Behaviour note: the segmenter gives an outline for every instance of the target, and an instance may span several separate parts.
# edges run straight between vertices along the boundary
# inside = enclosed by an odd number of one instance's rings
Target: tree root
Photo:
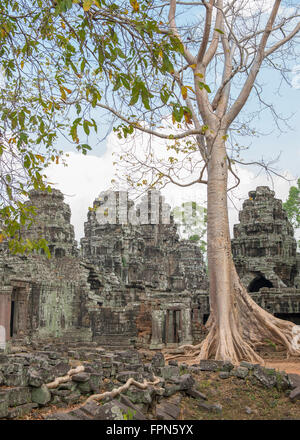
[[[232,284],[230,298],[231,306],[228,310],[228,315],[222,316],[222,321],[217,313],[222,314],[222,310],[217,312],[216,307],[211,307],[207,336],[200,344],[194,345],[182,345],[177,348],[184,350],[184,354],[174,356],[166,354],[166,359],[169,360],[182,357],[197,361],[204,359],[228,360],[237,365],[241,360],[263,364],[266,362],[263,359],[255,350],[259,347],[267,346],[270,342],[283,347],[286,350],[287,358],[291,355],[300,356],[300,332],[296,332],[294,323],[282,320],[272,315],[260,307],[251,297],[240,281],[234,266],[232,268]]]
[[[84,371],[85,367],[81,365],[79,365],[74,369],[70,369],[67,374],[66,376],[59,377],[54,380],[54,381],[47,384],[46,385],[48,389],[54,389],[58,387],[61,383],[64,383],[69,381],[73,375]]]
[[[154,375],[154,380],[153,382],[145,380],[141,383],[137,381],[132,378],[129,378],[126,383],[118,388],[115,388],[111,391],[103,392],[105,393],[96,394],[89,396],[78,408],[82,407],[82,406],[91,401],[100,401],[106,398],[112,399],[119,395],[123,392],[129,389],[132,385],[138,388],[143,390],[150,386],[155,386],[162,380]],[[74,369],[70,369],[66,376],[58,377],[52,382],[46,384],[48,389],[53,389],[58,388],[59,384],[67,382],[71,379],[73,375],[84,371],[85,369],[84,365],[79,365]]]
[[[106,398],[112,399],[119,395],[123,392],[129,389],[130,386],[133,385],[140,389],[145,389],[149,386],[155,386],[162,380],[154,375],[154,382],[146,381],[145,379],[143,383],[138,382],[132,378],[129,378],[126,383],[118,388],[116,388],[111,391],[103,392],[105,393],[91,395],[83,404],[83,405],[91,401],[100,401]]]

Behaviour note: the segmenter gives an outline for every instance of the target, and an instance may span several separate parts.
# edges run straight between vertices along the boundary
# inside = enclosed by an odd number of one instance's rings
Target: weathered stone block
[[[291,401],[293,401],[300,400],[300,387],[296,387],[298,388],[293,389],[290,393],[289,397]]]
[[[200,370],[205,371],[216,371],[221,370],[224,364],[224,361],[218,360],[200,360],[200,364],[199,366]]]
[[[145,420],[145,416],[141,415],[140,411],[137,408],[136,410],[130,407],[126,406],[120,402],[116,400],[112,400],[112,401],[105,404],[99,408],[96,415],[93,419],[100,420],[141,420]]]
[[[76,388],[76,383],[74,383],[70,381],[68,382],[62,383],[58,386],[57,390],[71,390]]]
[[[35,387],[39,387],[44,383],[43,380],[42,376],[36,371],[34,370],[29,370],[28,375],[28,384],[31,386]]]
[[[253,374],[256,379],[262,384],[268,388],[271,388],[276,385],[277,380],[275,371],[276,370],[263,368],[257,365],[254,369]]]
[[[204,400],[208,400],[207,399],[206,395],[205,395],[194,388],[188,388],[185,392],[187,395],[192,397],[196,399]]]
[[[92,391],[89,380],[85,382],[81,382],[77,384],[77,390],[82,394],[87,394],[91,392]]]
[[[22,405],[21,405],[14,408],[9,408],[7,418],[12,419],[24,416],[26,414],[30,413],[33,409],[38,407],[38,404],[34,403],[27,403]]]
[[[68,372],[70,370],[70,366],[69,363],[61,361],[59,361],[55,366],[53,369],[53,371],[56,376],[56,377],[61,376],[65,376]]]
[[[285,372],[276,372],[276,388],[281,391],[284,391],[289,389],[290,387],[290,382],[288,376]]]
[[[92,391],[95,393],[99,392],[99,389],[102,382],[102,375],[100,374],[95,373],[91,373],[90,376],[89,382],[91,390]]]
[[[154,373],[160,377],[162,377],[167,380],[178,376],[180,372],[180,371],[179,367],[173,366],[166,366],[162,367],[158,367],[154,368]]]
[[[17,387],[8,390],[8,398],[9,406],[12,407],[21,405],[32,402],[31,401],[31,393],[29,388],[27,387]]]
[[[235,376],[241,379],[245,379],[248,375],[249,372],[248,368],[242,367],[237,367],[231,371],[231,375]]]
[[[63,397],[67,396],[72,393],[71,389],[60,389],[56,388],[58,389],[51,389],[50,392],[52,396],[56,396]]]
[[[51,394],[48,388],[43,384],[41,387],[32,389],[32,401],[41,405],[46,405],[51,399]]]
[[[147,389],[143,390],[133,386],[132,385],[129,389],[122,393],[134,404],[151,404],[154,396],[156,391],[152,388],[148,387]]]
[[[291,390],[292,389],[294,389],[300,387],[300,375],[296,374],[288,374],[288,378]]]
[[[180,377],[180,382],[181,390],[185,391],[186,390],[191,389],[195,384],[195,380],[191,374],[185,374],[181,376]]]
[[[234,366],[230,361],[223,361],[223,363],[221,367],[221,371],[227,372],[231,372],[229,371],[233,370]]]
[[[132,371],[125,371],[127,372],[122,372],[118,374],[116,378],[119,382],[126,383],[128,379],[132,377],[134,379],[137,381],[142,381],[143,377],[141,373]]]
[[[75,374],[72,377],[72,381],[80,383],[88,382],[90,378],[90,373],[82,372]]]
[[[166,384],[164,388],[164,394],[162,394],[166,397],[168,397],[172,396],[179,391],[180,391],[181,388],[179,384]]]
[[[28,385],[28,375],[26,371],[22,371],[21,373],[14,373],[5,375],[5,379],[4,381],[5,385],[12,387],[24,387]]]
[[[167,402],[163,402],[159,404],[158,404],[156,408],[156,415],[158,420],[177,420],[180,414],[180,406]]]
[[[152,366],[155,367],[164,367],[165,365],[165,360],[163,355],[160,351],[153,356],[153,357],[151,361]]]
[[[249,370],[253,370],[255,366],[256,365],[249,362],[243,361],[240,362],[240,367],[244,367],[248,369]]]
[[[63,396],[62,398],[63,402],[64,402],[68,405],[72,405],[78,402],[79,402],[81,394],[78,390],[75,390],[75,391],[66,396]]]
[[[4,392],[0,392],[0,419],[3,418],[7,417],[8,413],[8,393]]]

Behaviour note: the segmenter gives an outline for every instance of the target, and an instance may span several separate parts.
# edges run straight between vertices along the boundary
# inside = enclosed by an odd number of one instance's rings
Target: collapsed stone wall
[[[32,191],[29,203],[36,207],[36,220],[31,227],[23,231],[23,236],[30,239],[47,238],[52,257],[49,261],[44,254],[17,256],[9,255],[4,245],[0,259],[0,324],[5,328],[6,338],[16,340],[26,338],[32,340],[62,338],[66,340],[92,340],[113,348],[136,346],[149,346],[158,347],[183,343],[192,343],[193,339],[190,316],[195,294],[200,288],[207,289],[207,281],[203,257],[198,247],[186,241],[180,241],[173,220],[169,218],[170,209],[158,192],[154,192],[158,206],[155,212],[157,223],[151,223],[153,213],[149,207],[148,220],[141,213],[140,206],[135,207],[126,195],[129,209],[127,220],[135,218],[134,224],[125,224],[118,210],[116,224],[99,223],[95,209],[88,211],[88,220],[85,225],[85,236],[81,241],[81,256],[74,238],[74,229],[70,222],[70,209],[63,201],[63,196],[57,189],[50,193]],[[146,203],[150,202],[154,194],[148,193]],[[98,198],[93,207],[99,206]],[[200,322],[201,316],[196,315]]]
[[[198,392],[197,384],[209,377],[214,387],[214,381],[236,379],[250,381],[252,385],[272,389],[278,393],[288,394],[291,402],[298,400],[300,395],[300,376],[277,371],[242,361],[238,367],[227,361],[211,360],[201,360],[199,364],[189,365],[172,360],[166,364],[163,354],[158,352],[151,356],[148,350],[145,352],[133,350],[111,351],[104,350],[95,343],[65,343],[58,340],[55,345],[37,344],[29,350],[21,347],[16,353],[0,354],[0,419],[19,419],[25,416],[32,419],[41,418],[48,420],[128,420],[129,415],[135,420],[175,420],[179,418],[181,407],[180,403],[185,396],[192,397],[195,404],[206,411],[222,413],[222,406],[216,402],[215,394]],[[102,406],[86,399],[91,395],[111,391],[124,385],[130,377],[141,383],[145,380],[152,382],[158,377],[156,385],[141,389],[134,385],[123,391],[120,395],[102,400]],[[79,366],[84,370],[74,374],[54,388],[48,385],[57,378],[66,376],[74,366]]]
[[[134,341],[137,346],[149,345],[154,348],[181,343],[191,343],[193,339],[191,322],[189,318],[193,304],[193,295],[196,291],[207,290],[207,279],[203,257],[199,247],[188,241],[179,239],[176,226],[170,213],[170,207],[164,203],[164,199],[158,191],[149,191],[140,204],[136,206],[128,198],[128,194],[123,192],[110,193],[104,191],[94,202],[93,207],[88,213],[88,219],[85,225],[85,236],[81,241],[82,258],[91,268],[90,278],[94,299],[99,306],[92,311],[92,326],[94,339],[103,344],[107,343],[119,345],[125,343],[124,339]],[[107,284],[100,280],[99,274],[104,273],[116,277]],[[196,315],[195,319],[201,320],[201,316]],[[103,216],[99,218],[99,209],[101,215],[101,208]],[[108,203],[104,203],[109,196]],[[123,202],[121,208],[119,201]]]
[[[36,221],[29,227],[23,230],[23,237],[30,239],[46,238],[53,257],[49,260],[44,254],[35,254],[18,256],[12,255],[8,252],[7,243],[2,244],[0,255],[0,324],[4,327],[7,340],[11,338],[54,338],[63,337],[67,339],[76,338],[80,340],[91,339],[91,334],[89,318],[86,306],[89,291],[88,272],[81,263],[78,254],[77,244],[74,238],[74,229],[70,222],[70,207],[63,202],[63,196],[59,190],[53,190],[50,194],[39,191],[32,191],[28,204],[36,207]]]
[[[5,332],[5,339],[52,340],[59,338],[66,340],[94,341],[103,346],[118,349],[132,346],[158,348],[194,343],[200,341],[205,333],[204,325],[210,313],[207,276],[203,256],[198,246],[188,240],[180,240],[168,206],[158,191],[150,191],[136,207],[125,192],[114,192],[113,203],[105,204],[105,199],[110,193],[102,192],[88,213],[80,252],[74,237],[74,229],[70,222],[70,210],[59,191],[55,190],[51,193],[32,191],[30,203],[36,206],[37,213],[36,222],[23,232],[25,238],[38,238],[44,236],[48,241],[52,256],[50,260],[43,254],[17,256],[9,255],[4,243],[0,250],[0,337]],[[240,225],[235,225],[232,247],[235,264],[242,280],[257,303],[270,312],[299,323],[300,303],[299,276],[300,263],[292,228],[282,207],[282,202],[274,198],[274,192],[267,187],[260,187],[249,193],[249,200],[245,201],[240,216]],[[119,201],[125,201],[121,208]]]

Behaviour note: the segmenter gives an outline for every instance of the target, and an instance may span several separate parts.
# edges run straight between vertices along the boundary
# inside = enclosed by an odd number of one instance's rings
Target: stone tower
[[[293,229],[282,206],[282,201],[274,197],[275,193],[266,186],[262,186],[253,191],[249,191],[249,199],[244,201],[242,209],[239,214],[240,223],[234,226],[234,238],[232,241],[232,249],[234,260],[239,276],[249,292],[258,292],[261,287],[275,288],[294,287],[297,273],[297,265],[296,242]]]
[[[148,192],[137,206],[128,198],[128,193],[121,191],[114,192],[110,191],[102,192],[94,202],[93,207],[88,213],[88,219],[85,225],[85,237],[81,239],[81,246],[83,257],[88,262],[115,273],[125,284],[145,285],[157,289],[181,291],[187,288],[192,289],[207,288],[207,282],[203,257],[199,247],[190,242],[179,239],[176,226],[170,212],[170,207],[164,200],[159,191],[152,190]]]
[[[50,193],[45,191],[34,190],[30,192],[30,198],[27,205],[34,206],[36,214],[33,224],[26,230],[24,232],[23,237],[35,240],[39,238],[45,238],[49,244],[48,243],[49,249],[53,257],[75,256],[78,255],[77,242],[75,241],[74,228],[70,222],[71,216],[71,211],[69,205],[65,203],[63,194],[59,190],[53,189]]]

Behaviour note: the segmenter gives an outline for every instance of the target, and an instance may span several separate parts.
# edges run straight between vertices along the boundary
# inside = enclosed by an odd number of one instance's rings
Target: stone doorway
[[[209,317],[209,314],[203,314],[203,325],[205,325]]]
[[[15,328],[16,321],[15,320],[15,302],[13,299],[11,302],[11,307],[10,324],[10,337],[13,337],[15,333],[16,329]]]
[[[258,275],[257,277],[253,279],[249,285],[248,290],[248,292],[257,292],[262,288],[264,287],[271,288],[273,287],[273,284],[262,275]]]
[[[300,313],[275,313],[274,316],[278,318],[283,320],[287,320],[292,322],[296,324],[296,325],[300,325]]]

